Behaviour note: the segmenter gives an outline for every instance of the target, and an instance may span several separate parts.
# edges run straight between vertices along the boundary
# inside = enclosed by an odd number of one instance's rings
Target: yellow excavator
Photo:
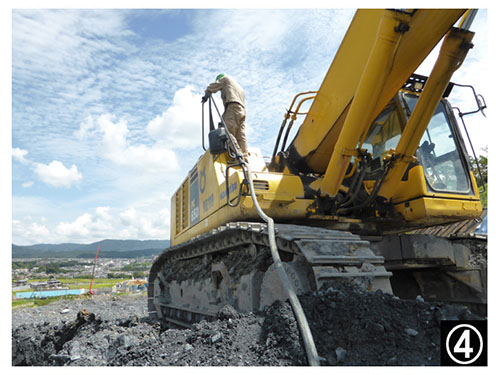
[[[246,159],[239,154],[212,98],[208,98],[210,127],[208,147],[171,198],[171,246],[156,259],[151,268],[148,287],[148,305],[150,313],[164,324],[190,325],[199,321],[215,319],[223,306],[230,305],[240,312],[258,311],[278,300],[289,300],[297,317],[311,364],[317,364],[317,356],[297,295],[317,290],[329,282],[347,280],[369,290],[421,294],[425,299],[465,303],[476,306],[486,306],[486,268],[468,265],[469,249],[444,239],[426,235],[409,234],[413,229],[477,218],[482,214],[479,191],[452,107],[447,98],[454,85],[450,82],[453,72],[460,67],[472,45],[473,32],[468,31],[476,10],[456,9],[412,9],[398,10],[369,9],[357,11],[319,90],[296,94],[281,125],[271,159],[267,162],[255,152]],[[413,74],[417,68],[442,39],[439,55],[429,77]],[[293,125],[299,116],[305,116],[293,139],[288,142]],[[484,100],[477,94],[476,101],[480,110],[485,108]],[[215,127],[213,117],[218,114],[221,122]],[[308,104],[309,111],[300,112]]]

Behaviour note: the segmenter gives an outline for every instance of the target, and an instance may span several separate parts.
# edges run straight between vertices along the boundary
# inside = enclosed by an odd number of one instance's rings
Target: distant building
[[[128,280],[121,283],[116,284],[113,288],[113,292],[122,292],[126,293],[131,292],[141,292],[146,290],[148,285],[148,283],[146,279],[131,279],[133,280]]]
[[[62,285],[60,280],[54,279],[49,279],[48,281],[34,282],[29,283],[30,287],[30,288],[36,291],[43,290],[62,289]]]
[[[27,286],[27,279],[21,279],[19,280],[14,280],[13,283],[13,287],[26,286]]]

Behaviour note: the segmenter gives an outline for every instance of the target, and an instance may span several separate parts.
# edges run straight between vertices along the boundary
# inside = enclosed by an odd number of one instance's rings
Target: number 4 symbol
[[[453,349],[454,353],[463,353],[467,359],[470,358],[471,353],[473,353],[473,350],[470,345],[470,329],[465,329]]]
[[[446,340],[446,349],[449,356],[456,363],[464,365],[473,363],[481,355],[483,348],[483,339],[481,334],[477,328],[472,325],[468,324],[459,324],[452,329],[448,334]],[[456,330],[464,327],[464,330],[453,349],[453,353],[464,353],[464,356],[469,360],[463,361],[458,359],[452,354],[450,346],[450,339],[452,335]],[[469,359],[471,355],[474,351],[470,344],[470,335],[471,329],[476,334],[479,340],[479,347],[475,356],[471,359]]]

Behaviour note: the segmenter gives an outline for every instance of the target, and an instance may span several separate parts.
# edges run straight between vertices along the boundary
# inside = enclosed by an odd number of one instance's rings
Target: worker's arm
[[[217,92],[222,89],[222,84],[219,82],[214,82],[210,84],[209,85],[205,90],[205,94],[202,98],[202,103],[205,103],[208,99],[210,95]]]
[[[206,90],[206,92],[215,93],[221,90],[223,86],[221,82],[219,81],[217,81],[210,84],[209,85]]]

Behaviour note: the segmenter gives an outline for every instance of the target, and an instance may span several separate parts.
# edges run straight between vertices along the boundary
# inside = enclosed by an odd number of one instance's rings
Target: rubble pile
[[[296,366],[307,365],[307,360],[293,311],[287,302],[277,302],[260,313],[239,314],[229,305],[220,312],[216,321],[210,322],[203,321],[188,329],[167,329],[161,333],[159,323],[149,320],[146,309],[146,297],[111,297],[99,296],[88,300],[60,301],[42,307],[14,310],[12,333],[12,365],[17,366],[255,366]],[[440,320],[445,319],[478,319],[465,307],[426,302],[420,297],[415,300],[403,300],[380,292],[368,293],[348,284],[336,284],[300,297],[313,334],[322,365],[439,365],[440,347]]]
[[[405,366],[416,365],[440,365],[440,321],[444,319],[449,320],[467,320],[478,319],[466,307],[425,302],[419,295],[415,300],[403,300],[380,291],[369,293],[343,285],[327,288],[303,297],[301,301],[306,311],[320,356],[325,357],[325,363],[329,365],[401,365]]]
[[[487,239],[469,238],[471,239],[464,238],[454,240],[454,243],[462,244],[463,245],[470,249],[471,253],[467,265],[470,266],[482,266],[480,265],[486,266],[487,262]]]

